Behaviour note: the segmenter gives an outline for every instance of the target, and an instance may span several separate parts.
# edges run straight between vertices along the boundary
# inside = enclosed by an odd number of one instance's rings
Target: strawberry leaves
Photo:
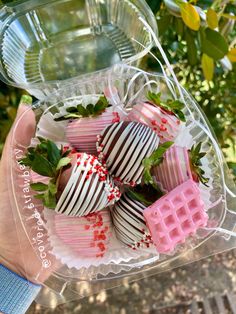
[[[143,184],[145,185],[139,185],[135,186],[132,190],[130,188],[127,193],[131,196],[130,197],[136,200],[146,206],[150,206],[152,204],[162,196],[163,196],[163,192],[159,189],[155,188],[151,185]]]
[[[152,185],[157,191],[159,189],[156,183],[155,183],[151,174],[151,171],[152,167],[157,166],[162,162],[164,153],[173,145],[173,142],[166,142],[161,145],[152,153],[150,157],[145,158],[142,163],[144,167],[144,171],[143,178],[144,184],[148,185]]]
[[[82,104],[78,104],[78,105],[74,107],[70,107],[65,110],[69,113],[61,117],[53,119],[56,121],[62,121],[70,119],[76,119],[88,117],[95,117],[103,113],[108,106],[109,104],[105,96],[101,96],[95,105],[91,104],[88,104],[85,108]]]
[[[184,104],[179,100],[177,100],[167,99],[164,103],[161,99],[161,93],[157,93],[157,94],[154,93],[149,91],[147,94],[147,99],[153,104],[163,109],[164,110],[168,113],[168,112],[175,115],[179,120],[185,122],[186,120],[183,112],[182,111],[184,108]]]
[[[45,184],[40,182],[36,183],[32,183],[31,185],[31,187],[34,191],[41,192],[46,191],[48,188],[49,187]]]
[[[193,145],[190,151],[189,150],[190,165],[192,172],[192,173],[196,175],[197,177],[196,179],[200,181],[203,184],[208,187],[207,183],[209,182],[209,178],[207,178],[206,179],[204,170],[200,167],[202,167],[202,164],[201,159],[207,154],[203,152],[201,152],[201,148],[202,144],[201,142],[196,145]]]
[[[54,209],[56,206],[56,201],[57,187],[61,172],[66,167],[70,166],[71,160],[68,156],[70,152],[69,150],[64,151],[62,146],[60,150],[55,143],[49,140],[43,138],[37,137],[40,142],[36,147],[30,147],[25,157],[21,161],[21,163],[31,168],[33,171],[42,176],[50,178],[48,185],[41,182],[33,183],[31,185],[32,190],[38,193],[34,197],[43,201],[44,206]]]

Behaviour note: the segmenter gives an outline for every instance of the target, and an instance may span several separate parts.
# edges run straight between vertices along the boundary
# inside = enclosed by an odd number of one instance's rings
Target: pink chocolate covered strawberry
[[[31,184],[31,188],[39,193],[35,197],[42,200],[45,207],[53,209],[57,212],[69,216],[84,216],[103,209],[118,200],[120,196],[120,192],[118,188],[114,186],[113,181],[105,167],[98,161],[97,157],[83,153],[71,153],[68,151],[64,152],[63,148],[59,149],[53,142],[41,138],[40,143],[35,147],[29,148],[26,156],[21,162],[28,166],[35,172],[42,176],[51,178],[47,184],[40,182]]]
[[[81,258],[86,258],[103,257],[107,250],[110,242],[112,225],[109,210],[105,208],[105,210],[88,215],[83,217],[68,217],[64,215],[54,215],[54,221],[55,233],[61,241],[65,244],[75,253]]]
[[[67,108],[67,115],[55,119],[55,121],[69,120],[68,126],[66,128],[66,136],[69,143],[74,147],[80,151],[90,154],[96,155],[96,145],[97,135],[108,125],[112,123],[121,121],[118,112],[114,112],[114,108],[110,106],[105,96],[101,96],[95,104],[89,104],[86,106],[79,104],[76,106]]]
[[[182,110],[184,108],[184,104],[178,100],[171,100],[171,99],[164,101],[161,100],[161,94],[156,94],[149,92],[147,96],[148,101],[139,103],[134,106],[131,111],[128,117],[130,121],[136,121],[144,124],[150,127],[154,131],[155,131],[160,138],[160,142],[162,143],[166,141],[173,141],[177,136],[180,130],[181,121],[186,121]]]
[[[201,143],[194,146],[189,151],[186,147],[182,147],[174,145],[167,150],[162,158],[156,164],[153,168],[151,172],[157,182],[160,182],[162,186],[165,190],[170,191],[187,180],[192,179],[196,182],[202,182],[205,186],[210,179],[204,178],[204,172],[202,168],[201,158],[205,156],[205,153],[201,152]]]

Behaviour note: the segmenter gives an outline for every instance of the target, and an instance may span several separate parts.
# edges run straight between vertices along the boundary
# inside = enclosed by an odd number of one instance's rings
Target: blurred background
[[[228,0],[208,0],[190,1],[186,4],[181,0],[146,0],[156,17],[159,31],[158,36],[180,82],[195,98],[208,118],[222,148],[232,175],[236,178],[236,21],[236,1]],[[60,306],[54,310],[45,309],[34,303],[28,313],[115,313],[127,314],[140,313],[195,313],[193,308],[200,308],[207,313],[236,313],[236,305],[234,294],[236,290],[236,251],[231,251],[178,269],[168,274],[163,274],[134,283],[125,282],[122,286],[107,292],[101,291],[98,295]],[[1,82],[0,87],[0,155],[3,148],[5,139],[14,120],[20,98],[25,91],[8,86]],[[152,71],[160,71],[158,64],[151,56],[146,56],[141,63],[142,68]],[[161,57],[154,48],[153,52],[161,61]],[[208,305],[213,308],[212,312],[206,311]],[[0,1],[3,4],[10,1]],[[168,306],[167,310],[161,308]],[[176,303],[181,305],[176,307]]]

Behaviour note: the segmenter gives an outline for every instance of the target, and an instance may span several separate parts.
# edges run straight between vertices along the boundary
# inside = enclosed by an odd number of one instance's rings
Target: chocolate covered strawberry
[[[69,120],[66,129],[66,136],[69,143],[74,147],[80,151],[95,155],[97,154],[96,148],[96,144],[97,136],[106,126],[112,123],[120,121],[120,117],[117,111],[116,113],[111,105],[109,108],[109,104],[105,96],[101,96],[95,104],[89,104],[86,106],[79,104],[77,106],[66,108],[67,114],[61,117],[55,119],[55,121]]]
[[[49,184],[39,182],[31,184],[31,188],[39,193],[35,197],[42,200],[45,207],[53,209],[57,212],[70,216],[83,216],[102,209],[112,204],[119,199],[120,195],[119,189],[115,187],[112,178],[108,175],[108,171],[100,163],[96,157],[85,153],[80,154],[75,152],[73,153],[62,148],[60,149],[51,141],[43,139],[39,139],[41,143],[34,147],[29,148],[26,156],[21,162],[29,167],[35,172],[45,177],[50,177]]]
[[[89,214],[103,209],[119,200],[120,196],[120,191],[115,185],[106,168],[98,161],[97,157],[83,153],[77,155],[71,171],[69,170],[63,173],[59,184],[59,190],[60,194],[55,209],[56,212],[70,216],[85,216]]]
[[[99,153],[99,160],[106,164],[110,174],[114,176],[117,180],[126,184],[134,185],[140,183],[144,169],[142,162],[143,159],[151,155],[154,150],[158,147],[159,139],[157,135],[148,127],[140,123],[134,122],[121,121],[121,122],[110,125],[104,129],[98,138],[97,149]]]
[[[164,155],[159,161],[157,159],[156,165],[152,168],[151,172],[157,182],[160,182],[162,186],[165,190],[170,191],[176,187],[189,179],[191,179],[196,182],[200,182],[207,186],[209,179],[204,177],[204,171],[202,168],[201,158],[205,157],[205,153],[201,151],[201,143],[194,146],[189,151],[186,147],[182,147],[174,145],[167,150]]]
[[[143,212],[145,210],[146,206],[135,198],[132,193],[128,192],[123,194],[121,198],[114,206],[111,211],[112,218],[117,238],[123,243],[134,249],[146,247],[149,247],[152,242],[151,236],[144,219]]]
[[[94,257],[100,258],[104,256],[108,249],[111,236],[112,224],[109,211],[110,210],[106,209],[105,210],[90,214],[86,216],[82,217],[68,217],[64,215],[54,215],[53,219],[55,231],[55,235],[68,247],[71,249],[74,254],[78,255],[79,258],[96,258]]]
[[[184,107],[184,104],[178,100],[169,99],[165,101],[161,100],[161,93],[155,94],[150,91],[147,95],[147,101],[141,102],[133,106],[133,107],[128,117],[130,121],[136,121],[144,124],[150,127],[160,138],[160,142],[162,143],[166,141],[173,141],[177,136],[180,130],[181,121],[185,122],[185,117],[182,111]]]

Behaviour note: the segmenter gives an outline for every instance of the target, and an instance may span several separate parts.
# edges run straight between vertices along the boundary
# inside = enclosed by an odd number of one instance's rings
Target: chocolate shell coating
[[[117,238],[123,243],[133,248],[145,247],[149,247],[152,242],[151,236],[144,219],[143,212],[146,207],[138,201],[133,199],[129,194],[125,193],[121,196],[119,201],[116,203],[111,211],[111,214]]]
[[[99,161],[105,162],[110,174],[123,183],[131,183],[136,184],[140,183],[144,169],[142,162],[144,158],[149,157],[158,146],[159,142],[159,137],[149,127],[137,122],[131,122],[124,121],[107,126],[98,138],[97,148],[99,153]]]

